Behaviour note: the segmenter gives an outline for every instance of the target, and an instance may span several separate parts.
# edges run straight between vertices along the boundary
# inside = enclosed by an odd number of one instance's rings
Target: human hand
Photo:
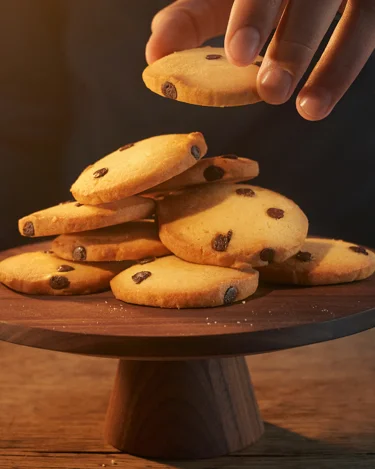
[[[152,23],[152,34],[146,48],[146,56],[148,64],[174,51],[198,47],[207,40],[225,33],[225,47],[228,60],[238,66],[245,66],[251,63],[261,50],[276,25],[276,32],[268,48],[258,75],[257,86],[260,97],[269,104],[282,104],[289,99],[300,81],[337,12],[342,4],[341,0],[177,0],[156,15]],[[359,73],[375,48],[375,0],[349,0],[346,4],[341,18],[322,56],[301,90],[296,101],[298,111],[305,119],[313,121],[322,119],[327,116],[348,89]]]

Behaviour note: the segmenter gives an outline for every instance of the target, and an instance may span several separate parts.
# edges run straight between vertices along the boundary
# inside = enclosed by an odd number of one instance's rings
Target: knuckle
[[[315,53],[315,48],[313,44],[309,44],[306,42],[300,41],[296,39],[292,40],[293,39],[285,39],[285,38],[280,40],[279,45],[286,48],[292,49],[296,52],[307,54],[311,55]]]

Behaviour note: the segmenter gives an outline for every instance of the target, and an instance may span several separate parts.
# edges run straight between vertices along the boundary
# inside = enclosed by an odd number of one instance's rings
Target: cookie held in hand
[[[254,63],[245,67],[239,67],[232,64],[226,58],[224,48],[202,47],[199,48],[175,52],[158,60],[146,68],[143,73],[143,80],[146,86],[153,92],[170,99],[192,104],[203,106],[226,107],[253,104],[262,100],[257,93],[256,82],[262,57],[258,57]]]

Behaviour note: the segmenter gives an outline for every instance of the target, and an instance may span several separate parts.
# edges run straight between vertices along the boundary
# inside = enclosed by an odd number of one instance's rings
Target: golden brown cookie
[[[73,185],[71,190],[76,200],[82,203],[93,204],[105,203],[122,199],[142,192],[169,179],[193,166],[196,162],[206,154],[207,148],[203,135],[199,132],[187,134],[161,135],[124,146],[85,169]]]
[[[61,259],[49,252],[30,252],[10,257],[0,262],[0,282],[12,289],[23,293],[39,295],[78,295],[94,293],[108,289],[110,280],[116,275],[130,265],[128,262],[87,264],[68,262]]]
[[[19,231],[24,236],[33,237],[46,236],[85,231],[107,226],[114,225],[151,216],[155,208],[153,200],[135,196],[112,203],[99,205],[97,206],[84,205],[74,201],[60,204],[34,213],[19,220]]]
[[[368,249],[358,245],[339,240],[315,238],[308,238],[298,253],[284,263],[278,264],[273,264],[259,269],[263,280],[275,283],[301,285],[324,285],[345,283],[364,279],[372,275],[375,271],[375,254]]]
[[[246,158],[241,158],[235,155],[230,154],[216,157],[205,158],[201,160],[195,165],[186,171],[159,185],[148,190],[147,193],[159,194],[177,190],[194,185],[206,184],[220,181],[223,182],[238,182],[252,179],[258,176],[259,172],[259,166],[257,162]]]
[[[162,244],[159,238],[157,224],[151,220],[145,220],[141,221],[125,223],[120,225],[79,233],[62,235],[56,238],[52,244],[52,249],[59,257],[74,261],[110,261],[139,260],[167,255],[171,252]]]
[[[159,233],[161,241],[177,256],[189,262],[239,268],[251,265],[255,267],[266,265],[270,262],[282,262],[298,252],[306,238],[308,227],[308,221],[304,213],[294,202],[279,194],[263,188],[242,184],[217,184],[195,187],[157,201],[157,211],[160,229]]]
[[[258,57],[253,64],[246,67],[233,66],[226,58],[224,48],[202,47],[199,48],[175,52],[158,60],[146,68],[143,73],[143,80],[146,86],[153,92],[165,97],[182,102],[204,106],[224,107],[229,106],[238,106],[256,103],[261,100],[257,92],[256,85],[257,75],[263,57]]]
[[[243,272],[232,269],[214,266],[206,266],[189,263],[174,256],[168,256],[156,260],[143,266],[139,265],[134,265],[117,276],[111,281],[111,287],[114,294],[117,299],[130,303],[168,308],[187,308],[210,307],[222,305],[228,305],[248,297],[256,291],[258,284],[258,273],[253,270]]]

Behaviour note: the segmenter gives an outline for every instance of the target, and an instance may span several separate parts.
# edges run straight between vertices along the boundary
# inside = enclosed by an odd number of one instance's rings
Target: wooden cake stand
[[[125,304],[114,299],[110,292],[97,295],[69,297],[37,297],[21,295],[0,285],[0,339],[17,344],[57,351],[119,359],[118,371],[109,405],[105,434],[106,441],[120,450],[143,457],[167,459],[190,459],[220,456],[241,449],[255,442],[263,434],[263,425],[245,361],[244,355],[268,352],[330,340],[360,332],[375,326],[375,275],[369,280],[348,285],[307,288],[285,288],[261,287],[256,295],[245,302],[229,306],[210,309],[162,309]],[[0,258],[29,250],[30,246],[3,253]]]

